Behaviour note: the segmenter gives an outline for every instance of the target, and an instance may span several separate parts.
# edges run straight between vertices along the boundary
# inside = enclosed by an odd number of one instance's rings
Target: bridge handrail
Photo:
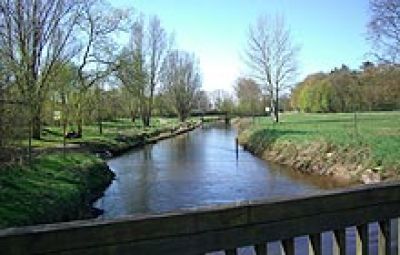
[[[152,215],[130,216],[109,220],[91,220],[15,228],[0,230],[0,247],[2,254],[44,254],[48,253],[83,254],[200,254],[213,251],[225,250],[227,254],[235,254],[237,247],[254,245],[258,254],[265,254],[265,242],[281,240],[286,254],[294,254],[293,237],[309,235],[314,254],[321,254],[320,233],[327,231],[334,231],[336,254],[344,254],[345,246],[343,240],[344,228],[357,225],[359,241],[357,247],[364,250],[368,243],[368,234],[365,230],[368,223],[379,222],[380,230],[380,254],[390,254],[390,219],[400,217],[400,183],[385,183],[323,192],[316,194],[262,201],[248,201],[225,205],[184,210],[178,212]]]

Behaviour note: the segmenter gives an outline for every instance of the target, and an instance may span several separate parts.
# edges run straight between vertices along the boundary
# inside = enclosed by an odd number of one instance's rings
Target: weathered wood
[[[319,234],[315,234],[309,235],[309,255],[321,255],[322,253],[321,236],[321,234],[317,233]]]
[[[370,186],[305,196],[292,199],[281,199],[273,201],[244,202],[239,204],[185,211],[160,215],[150,215],[138,217],[126,217],[113,220],[102,221],[98,220],[84,221],[2,230],[0,232],[0,245],[2,254],[58,253],[63,254],[131,254],[133,250],[138,254],[197,254],[220,250],[232,249],[236,247],[250,246],[254,244],[287,239],[298,236],[315,234],[334,229],[343,229],[350,226],[362,225],[370,222],[381,221],[400,216],[400,187],[396,184],[383,184],[375,186]],[[344,249],[340,249],[337,254],[344,254]],[[339,242],[339,247],[345,246],[345,242]]]
[[[345,255],[346,253],[346,229],[341,229],[337,230],[334,230],[333,233],[333,247],[332,245],[333,251],[333,255]]]
[[[292,238],[288,238],[290,239],[285,239],[281,241],[282,255],[295,255],[295,250],[294,239]]]
[[[400,218],[395,219],[397,220],[397,255],[400,255]]]
[[[267,243],[258,243],[260,244],[256,244],[254,247],[255,249],[256,255],[267,255]]]
[[[237,249],[227,249],[229,250],[225,250],[225,255],[237,255],[238,253],[237,254]]]
[[[356,255],[368,255],[369,253],[369,241],[368,224],[362,224],[364,225],[357,226],[356,229]]]
[[[391,227],[390,219],[387,220],[379,221],[378,228],[378,254],[381,255],[390,255],[391,253],[391,232],[390,225]]]

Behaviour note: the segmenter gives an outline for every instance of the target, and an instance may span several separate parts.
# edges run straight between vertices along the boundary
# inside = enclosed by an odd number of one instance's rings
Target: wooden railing
[[[368,254],[368,223],[379,222],[379,254],[391,254],[391,242],[390,219],[397,218],[400,214],[400,186],[396,183],[360,187],[288,199],[278,199],[271,201],[244,202],[232,205],[197,209],[159,215],[127,217],[114,220],[100,220],[80,221],[20,228],[0,230],[0,254],[168,254],[202,254],[214,251],[224,250],[226,254],[236,254],[238,247],[253,246],[257,254],[267,254],[267,242],[280,241],[284,254],[295,254],[294,237],[307,235],[309,240],[310,254],[318,255],[322,253],[321,232],[332,231],[334,254],[346,254],[346,227],[357,226],[357,254]]]

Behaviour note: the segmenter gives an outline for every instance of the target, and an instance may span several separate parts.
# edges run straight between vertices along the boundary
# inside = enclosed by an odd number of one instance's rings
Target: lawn
[[[133,123],[127,119],[121,119],[111,122],[103,122],[103,134],[99,134],[98,125],[84,126],[84,134],[82,138],[66,140],[70,144],[78,144],[83,146],[74,146],[66,155],[61,152],[63,141],[62,127],[44,127],[42,140],[33,140],[33,145],[35,150],[43,153],[37,153],[30,164],[7,164],[0,166],[0,228],[14,226],[62,221],[91,217],[91,203],[93,199],[99,196],[113,179],[113,175],[103,160],[88,152],[95,152],[108,151],[113,155],[136,146],[149,142],[164,132],[173,135],[172,131],[181,131],[180,127],[193,127],[199,119],[191,119],[181,124],[177,119],[166,119],[154,118],[150,127],[143,127],[140,121]]]
[[[93,155],[78,153],[71,153],[66,155],[58,154],[41,155],[33,160],[32,164],[28,165],[22,165],[2,166],[0,173],[0,228],[23,225],[54,222],[80,218],[84,218],[89,216],[91,202],[106,188],[111,181],[113,177],[112,173],[104,162]]]
[[[290,143],[304,145],[317,141],[322,141],[335,146],[344,150],[351,149],[358,149],[363,148],[369,151],[369,166],[379,168],[395,168],[400,171],[400,112],[396,112],[375,112],[357,113],[356,119],[354,113],[320,114],[292,113],[282,114],[280,123],[273,123],[270,118],[263,117],[254,119],[252,125],[246,132],[251,143],[256,144],[257,142],[258,149],[262,149],[272,144]]]
[[[135,124],[128,119],[118,119],[114,121],[106,121],[102,123],[103,133],[100,134],[98,125],[95,124],[91,125],[85,125],[83,128],[83,137],[76,139],[67,139],[67,143],[85,143],[89,142],[108,143],[115,143],[115,138],[119,135],[133,136],[161,132],[172,128],[176,128],[179,126],[179,122],[177,118],[153,118],[150,127],[144,127],[141,121],[136,119]],[[33,147],[40,148],[56,147],[62,145],[63,141],[63,129],[59,126],[44,126],[42,133],[42,139],[38,140],[33,140],[32,143]],[[71,127],[67,131],[73,130]]]

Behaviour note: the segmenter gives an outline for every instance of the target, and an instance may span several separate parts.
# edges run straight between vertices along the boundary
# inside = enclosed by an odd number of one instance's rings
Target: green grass
[[[175,118],[168,119],[164,118],[153,118],[150,127],[144,127],[141,121],[139,119],[134,123],[127,119],[119,119],[115,121],[103,122],[103,134],[100,134],[98,125],[85,125],[83,128],[83,137],[78,139],[67,139],[67,143],[88,143],[90,142],[108,144],[115,144],[115,139],[118,135],[137,136],[145,134],[151,135],[151,134],[163,132],[165,130],[179,127],[179,120]],[[40,148],[44,148],[60,146],[63,142],[62,127],[44,126],[42,134],[42,139],[38,140],[33,140],[32,143],[33,147]],[[71,127],[67,131],[73,130]]]
[[[65,156],[61,153],[53,153],[62,148],[63,140],[62,127],[44,127],[42,140],[33,140],[33,145],[38,152],[31,165],[3,165],[0,169],[0,228],[63,221],[88,217],[92,199],[102,192],[112,180],[113,174],[108,168],[105,162],[91,154],[85,153],[67,152]],[[142,144],[147,139],[155,137],[162,133],[176,130],[183,126],[193,126],[199,119],[191,119],[182,124],[176,119],[163,119],[153,118],[150,127],[144,127],[140,121],[133,123],[129,120],[123,119],[103,123],[103,134],[99,134],[98,125],[84,126],[84,133],[82,138],[76,139],[67,139],[68,143],[82,145],[78,148],[88,152],[98,152],[109,151],[114,155],[138,144]]]
[[[74,153],[64,155],[58,154],[43,155],[34,159],[31,165],[16,166],[16,165],[0,168],[0,228],[68,220],[84,217],[92,199],[103,191],[106,186],[111,182],[113,175],[103,161],[90,154]]]
[[[270,118],[263,117],[255,119],[251,127],[244,133],[254,146],[256,150],[262,150],[273,144],[293,143],[294,144],[308,144],[311,142],[322,141],[344,150],[351,149],[358,150],[362,148],[369,150],[370,158],[368,164],[372,167],[378,167],[394,169],[400,171],[400,112],[373,112],[369,113],[358,113],[356,124],[354,120],[354,114],[350,113],[326,114],[318,114],[290,113],[281,115],[281,123],[273,123]]]
[[[80,145],[80,147],[90,152],[107,151],[114,153],[118,153],[136,145],[143,144],[147,139],[158,136],[161,133],[170,132],[177,129],[182,126],[188,125],[192,125],[199,121],[199,118],[193,118],[189,119],[183,123],[179,122],[177,118],[153,118],[149,127],[144,127],[141,121],[138,120],[134,123],[127,119],[120,119],[108,122],[103,122],[103,133],[100,134],[98,125],[84,125],[82,138],[72,139],[66,139],[66,144],[76,145]],[[33,140],[32,143],[33,148],[37,150],[60,150],[63,146],[63,135],[62,127],[49,126],[45,126],[42,132],[42,136],[40,140]],[[29,143],[25,140],[25,147]],[[71,127],[67,131],[73,130]]]

